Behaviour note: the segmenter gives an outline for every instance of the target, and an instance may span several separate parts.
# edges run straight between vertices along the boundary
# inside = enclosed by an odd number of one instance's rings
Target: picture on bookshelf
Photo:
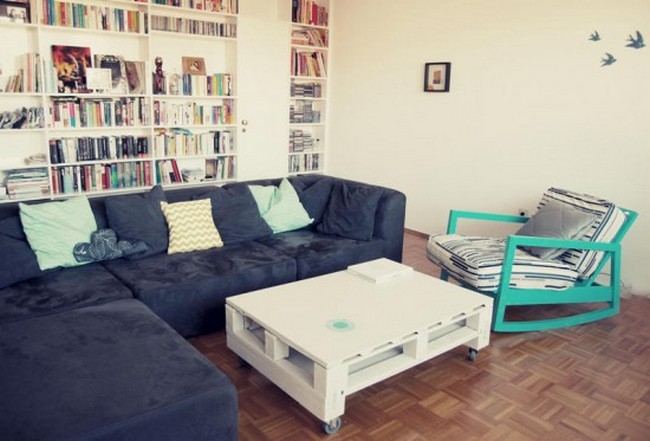
[[[196,75],[206,75],[206,71],[205,62],[204,58],[200,57],[182,57],[182,62],[183,74]]]
[[[145,94],[145,67],[144,62],[138,61],[125,61],[126,75],[128,87],[128,92],[131,94]]]
[[[91,61],[91,51],[89,47],[82,47],[58,45],[52,45],[52,60],[57,73],[57,88],[59,93],[70,93],[87,92],[86,79],[86,69],[92,66]]]
[[[108,55],[95,55],[95,67],[111,70],[111,92],[118,94],[127,94],[127,76],[124,58],[122,56]]]
[[[87,87],[90,91],[99,92],[108,92],[112,89],[112,85],[111,70],[102,68],[86,68],[86,77]]]
[[[424,86],[424,92],[449,92],[450,88],[450,80],[451,62],[434,62],[432,63],[425,63]]]
[[[9,21],[21,23],[30,23],[30,19],[29,4],[28,0],[4,0],[0,2],[0,21]]]

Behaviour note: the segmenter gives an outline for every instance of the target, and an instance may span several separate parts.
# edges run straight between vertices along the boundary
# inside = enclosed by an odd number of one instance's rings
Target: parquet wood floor
[[[237,357],[226,347],[225,331],[192,339],[192,343],[231,378],[239,393],[239,436],[242,441],[370,440],[374,441],[449,440],[521,441],[528,440],[562,441],[567,440],[650,440],[650,298],[635,296],[623,297],[620,315],[598,322],[561,330],[518,334],[492,334],[490,346],[481,350],[475,362],[467,361],[465,348],[459,348],[347,398],[343,426],[336,435],[325,435],[318,420],[252,368],[240,368]],[[426,238],[408,231],[405,236],[404,262],[425,273],[436,275],[438,270],[424,256]],[[523,310],[515,314],[529,314]]]

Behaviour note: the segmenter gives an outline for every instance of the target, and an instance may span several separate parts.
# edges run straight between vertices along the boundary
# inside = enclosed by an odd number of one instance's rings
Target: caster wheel
[[[478,352],[476,349],[470,348],[468,352],[468,359],[473,362],[474,361],[476,360],[478,353]]]
[[[340,417],[338,417],[326,423],[323,423],[323,428],[325,432],[329,435],[335,434],[340,429],[342,425],[342,421]]]

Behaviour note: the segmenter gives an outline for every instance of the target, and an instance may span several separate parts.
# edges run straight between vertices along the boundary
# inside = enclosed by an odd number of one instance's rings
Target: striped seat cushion
[[[614,239],[626,220],[626,216],[624,212],[609,201],[588,195],[550,187],[543,195],[538,207],[542,207],[550,201],[554,201],[569,205],[576,209],[593,214],[598,218],[596,220],[580,240],[595,242],[610,242]],[[557,258],[563,262],[577,269],[580,279],[587,279],[593,275],[603,257],[603,252],[588,250],[573,250],[566,251]]]
[[[434,235],[429,238],[427,249],[427,257],[446,270],[454,277],[468,284],[481,291],[494,292],[498,289],[506,241],[502,239],[453,235]],[[578,273],[572,265],[558,260],[542,260],[518,248],[515,255],[510,282],[510,286],[522,289],[544,289],[561,290],[573,286],[578,277]]]

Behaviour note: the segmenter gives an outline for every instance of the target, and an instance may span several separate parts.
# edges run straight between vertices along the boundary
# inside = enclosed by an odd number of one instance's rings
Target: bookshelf
[[[327,90],[329,47],[330,35],[329,20],[331,0],[291,0],[291,11],[290,112],[289,118],[290,130],[289,136],[288,174],[318,173],[324,171],[327,121]]]
[[[136,191],[158,184],[168,186],[186,186],[233,181],[237,179],[237,119],[236,70],[238,0],[156,0],[62,1],[14,0],[25,5],[29,17],[22,21],[0,17],[0,35],[13,43],[0,56],[0,117],[0,203],[37,199]]]

